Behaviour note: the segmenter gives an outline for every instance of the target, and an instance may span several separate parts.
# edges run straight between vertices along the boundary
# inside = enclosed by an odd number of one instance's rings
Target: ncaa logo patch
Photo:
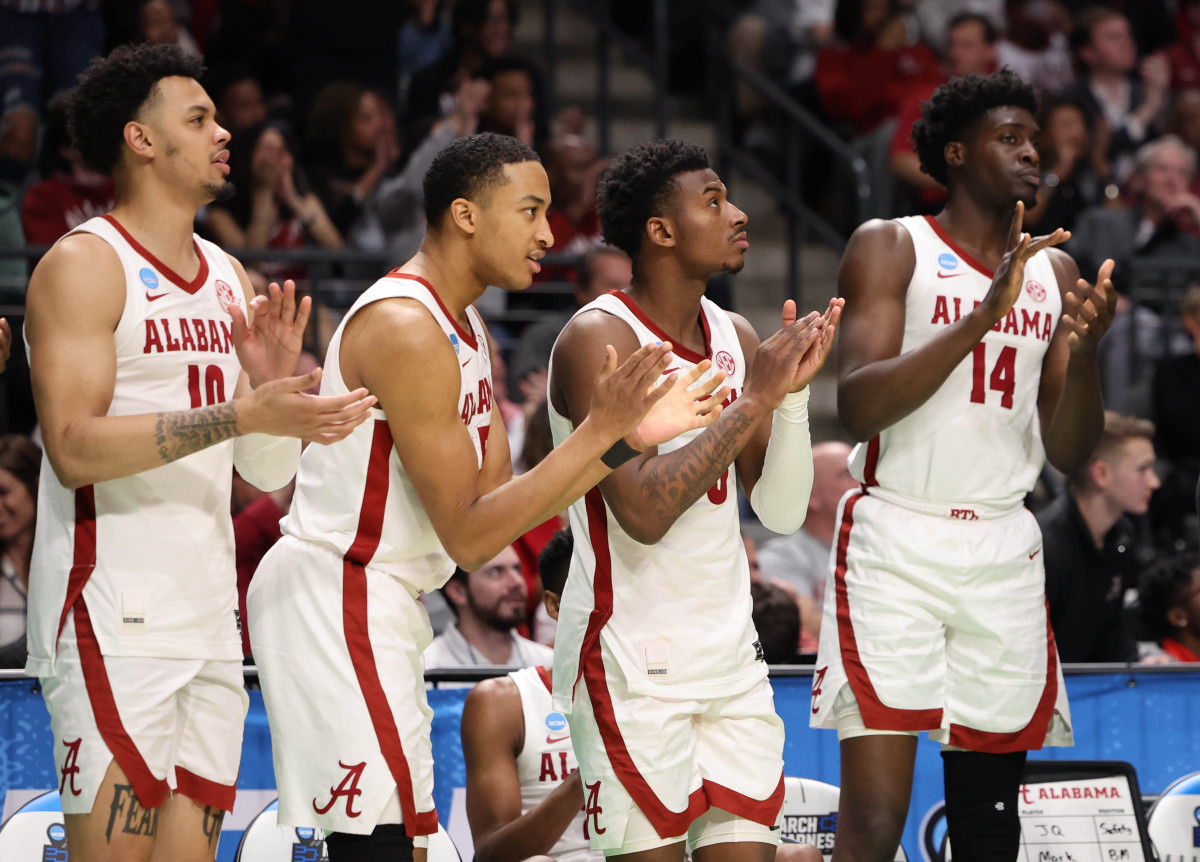
[[[457,356],[460,352],[460,341],[456,333],[449,333],[449,338],[454,349]]]
[[[938,256],[938,265],[942,268],[948,270],[953,270],[957,268],[960,263],[955,255],[948,253],[944,253]]]
[[[714,363],[718,368],[728,376],[732,376],[736,370],[736,364],[731,354],[725,351],[719,351],[714,358]]]
[[[139,272],[139,277],[141,281],[148,290],[155,290],[159,285],[159,279],[156,273],[150,267],[143,267]]]
[[[558,732],[564,729],[567,725],[564,715],[558,712],[548,714],[545,720],[545,724],[550,731]]]
[[[224,311],[228,313],[231,305],[239,305],[232,289],[228,283],[218,279],[215,283],[218,301]]]
[[[1043,302],[1046,298],[1046,291],[1045,287],[1035,280],[1026,281],[1025,290],[1036,302]]]

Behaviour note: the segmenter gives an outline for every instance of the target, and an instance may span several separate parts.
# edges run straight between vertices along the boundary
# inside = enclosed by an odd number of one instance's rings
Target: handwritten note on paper
[[[1026,862],[1146,862],[1128,782],[1122,775],[1064,781],[1023,784],[1019,798],[1022,838],[1021,861]]]

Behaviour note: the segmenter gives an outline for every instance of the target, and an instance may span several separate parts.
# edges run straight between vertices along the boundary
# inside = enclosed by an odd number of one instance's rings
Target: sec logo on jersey
[[[229,312],[231,305],[238,305],[235,295],[230,285],[222,280],[218,279],[215,283],[218,301],[224,311]]]
[[[718,352],[714,358],[714,363],[718,368],[728,376],[732,376],[736,370],[736,364],[730,353],[723,350]]]
[[[1025,290],[1036,302],[1044,302],[1047,295],[1045,287],[1039,282],[1035,280],[1026,281]]]

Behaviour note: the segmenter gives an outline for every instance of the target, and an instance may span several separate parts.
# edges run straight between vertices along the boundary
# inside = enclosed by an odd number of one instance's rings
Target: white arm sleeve
[[[799,392],[788,394],[773,414],[771,434],[766,451],[762,473],[750,496],[751,506],[764,526],[777,533],[792,534],[804,524],[814,476],[808,412],[809,386]]]
[[[253,433],[237,438],[234,445],[234,465],[240,475],[251,484],[263,491],[274,491],[286,485],[296,473],[301,453],[301,440],[293,437],[280,437],[259,433]]]

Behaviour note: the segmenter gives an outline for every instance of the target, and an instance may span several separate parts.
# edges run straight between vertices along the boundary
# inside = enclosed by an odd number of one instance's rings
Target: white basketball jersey
[[[308,446],[301,457],[292,507],[281,525],[284,534],[323,545],[353,562],[399,577],[417,591],[426,592],[441,587],[454,571],[454,564],[442,546],[396,452],[385,413],[376,407],[371,417],[342,440],[329,445]],[[373,302],[391,298],[410,298],[420,302],[443,330],[458,359],[462,376],[458,398],[461,416],[474,444],[476,469],[482,466],[492,414],[492,392],[489,349],[483,325],[473,307],[466,310],[472,328],[468,332],[449,314],[427,280],[393,270],[365,291],[349,310],[328,345],[320,394],[337,396],[349,392],[340,372],[340,345],[346,325],[360,309]],[[394,369],[397,374],[420,375],[421,369]]]
[[[43,456],[29,602],[29,673],[51,676],[58,634],[68,611],[82,595],[103,654],[112,655],[225,660],[241,660],[242,652],[236,622],[237,595],[230,502],[234,441],[228,440],[154,469],[70,491],[60,483],[48,459]],[[232,323],[227,307],[246,305],[241,282],[228,257],[215,245],[194,237],[201,268],[189,282],[165,266],[108,215],[89,220],[71,232],[95,233],[116,251],[125,275],[125,305],[113,336],[117,360],[115,387],[107,416],[189,410],[233,399],[241,368],[233,346]]]
[[[851,457],[850,472],[863,483],[918,503],[973,504],[1003,510],[1018,506],[1033,486],[1045,460],[1037,406],[1043,360],[1062,312],[1062,299],[1049,253],[1041,251],[1026,263],[1025,284],[1013,309],[985,335],[980,344],[958,365],[928,401],[866,443],[857,445]],[[907,290],[902,354],[917,349],[983,301],[994,274],[957,247],[932,217],[908,217],[895,220],[910,232],[915,252],[915,268]]]
[[[578,768],[566,720],[552,705],[550,676],[543,667],[529,667],[510,673],[520,695],[524,724],[524,744],[516,760],[521,794],[521,811],[523,815],[537,806]],[[559,862],[582,862],[601,858],[602,854],[590,850],[588,841],[584,834],[584,813],[582,808],[548,854]]]
[[[696,698],[737,694],[766,677],[766,666],[758,659],[757,635],[752,622],[748,565],[740,532],[734,465],[655,542],[651,547],[637,542],[624,531],[596,487],[569,508],[575,550],[560,609],[555,652],[555,706],[569,712],[582,650],[592,648],[597,638],[618,661],[632,693],[675,698]],[[747,369],[737,332],[729,315],[704,298],[700,314],[709,349],[705,356],[676,345],[671,367],[685,373],[707,357],[726,374],[733,401],[742,391]],[[614,291],[590,303],[583,311],[599,309],[628,323],[641,344],[678,340],[662,332],[626,294]],[[550,420],[556,446],[572,431],[571,422],[550,407]],[[657,447],[661,455],[680,449],[703,432],[696,429]]]

